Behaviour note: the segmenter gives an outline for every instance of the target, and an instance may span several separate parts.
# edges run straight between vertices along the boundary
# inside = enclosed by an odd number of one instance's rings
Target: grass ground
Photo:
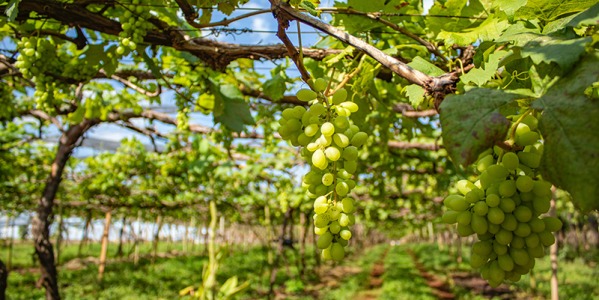
[[[511,288],[506,286],[507,294],[490,293],[483,288],[470,288],[460,285],[457,275],[465,275],[470,282],[476,281],[478,277],[468,266],[469,247],[463,246],[464,263],[456,264],[455,255],[447,248],[441,249],[434,244],[408,244],[399,246],[379,245],[350,256],[340,264],[324,264],[319,268],[315,268],[314,252],[308,249],[307,263],[310,267],[302,280],[298,273],[297,254],[290,250],[286,250],[288,266],[280,268],[275,279],[277,299],[353,299],[357,300],[392,299],[439,299],[439,289],[430,283],[437,281],[448,284],[457,299],[518,298],[548,298],[550,294],[548,281],[550,274],[549,259],[538,260],[534,275],[537,284],[534,290],[530,287],[530,277],[526,276]],[[152,264],[150,258],[151,244],[140,245],[141,258],[137,266],[130,260],[115,260],[116,245],[109,245],[109,256],[112,260],[107,266],[103,283],[97,282],[97,267],[94,262],[85,264],[85,259],[77,260],[78,245],[65,245],[61,255],[63,263],[59,268],[59,278],[64,299],[179,299],[179,290],[200,283],[202,266],[206,261],[202,248],[196,245],[194,251],[183,255],[183,245],[160,243],[158,252],[171,256],[162,255]],[[266,299],[270,274],[268,251],[260,246],[247,249],[233,249],[224,252],[217,278],[221,283],[233,275],[238,276],[240,281],[250,280],[251,286],[239,299]],[[560,298],[565,299],[599,299],[599,272],[594,264],[576,259],[571,261],[560,261]],[[9,276],[8,299],[43,299],[43,290],[34,288],[38,277],[37,263],[31,259],[33,251],[31,244],[16,244],[13,253],[13,270]],[[83,248],[82,257],[98,257],[100,247],[97,243]],[[6,262],[7,248],[0,248],[0,257]],[[125,255],[131,246],[126,245]]]

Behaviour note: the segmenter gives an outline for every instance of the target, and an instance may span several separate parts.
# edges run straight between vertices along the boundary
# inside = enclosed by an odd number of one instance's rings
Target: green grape
[[[346,100],[347,98],[348,93],[346,89],[342,88],[341,88],[334,93],[332,97],[333,101],[333,104],[337,105],[340,104]]]
[[[333,136],[333,140],[336,145],[341,148],[344,148],[348,146],[350,142],[348,137],[345,134],[341,133],[335,133]]]
[[[539,138],[539,134],[538,133],[533,131],[530,131],[523,134],[519,135],[516,136],[516,143],[521,146],[525,146],[532,145],[537,142]]]
[[[516,236],[523,237],[523,238],[529,236],[531,232],[531,229],[528,223],[518,223],[516,230],[514,230],[514,233]]]
[[[314,210],[316,214],[320,214],[325,213],[328,209],[328,201],[326,197],[324,196],[319,196],[314,202]]]
[[[351,174],[353,174],[356,172],[357,168],[357,162],[355,161],[345,161],[343,166],[346,171]]]
[[[342,213],[339,218],[339,223],[342,227],[346,227],[351,224],[349,223],[351,222],[348,214]]]
[[[334,147],[327,147],[324,152],[326,157],[330,160],[333,161],[337,161],[341,157],[341,153],[338,148]]]
[[[486,204],[490,207],[494,207],[498,206],[501,202],[501,198],[496,194],[491,194],[487,196],[485,200]]]
[[[530,128],[526,124],[522,123],[519,123],[516,128],[515,134],[518,136],[520,136],[525,133],[530,132]]]
[[[514,211],[516,205],[514,201],[510,198],[502,198],[499,204],[499,208],[503,210],[503,212],[508,213],[510,213]]]
[[[461,194],[464,195],[465,195],[471,191],[471,190],[476,188],[476,187],[473,183],[468,180],[459,180],[456,185],[456,187]]]
[[[510,255],[506,254],[501,254],[503,255],[499,255],[497,260],[498,262],[499,267],[503,270],[507,272],[512,271],[514,267],[514,262]]]
[[[509,252],[512,259],[513,259],[514,263],[518,265],[523,266],[527,265],[529,262],[530,258],[526,250],[521,249],[511,248]]]
[[[525,237],[524,236],[525,243],[527,248],[533,248],[537,247],[540,243],[540,240],[537,234],[531,234]]]
[[[315,136],[318,132],[319,126],[316,124],[310,124],[304,128],[304,132],[306,136],[311,137]]]
[[[493,252],[494,252],[499,256],[504,254],[507,253],[508,249],[508,247],[497,242],[498,241],[493,241]]]
[[[539,196],[548,196],[550,197],[552,193],[551,190],[551,185],[550,183],[545,181],[540,180],[534,182],[533,191],[534,195]]]
[[[347,146],[343,151],[343,158],[348,161],[353,161],[357,159],[358,155],[358,149],[354,146]]]
[[[460,237],[465,237],[473,234],[474,232],[470,226],[468,225],[462,225],[458,224],[457,229],[458,235],[462,236]]]
[[[464,196],[467,202],[472,204],[473,203],[477,202],[477,201],[481,200],[481,199],[478,192],[476,190],[472,190],[469,192]]]
[[[484,171],[490,166],[493,164],[494,164],[494,159],[492,155],[487,155],[478,160],[477,166],[477,170],[482,173]]]
[[[336,184],[335,190],[339,196],[343,197],[347,195],[349,191],[349,187],[347,183],[343,182],[340,182]]]
[[[471,212],[467,211],[462,211],[457,215],[456,220],[457,223],[463,225],[469,225],[472,219],[472,215]]]
[[[314,87],[317,92],[324,92],[328,85],[328,81],[322,78],[317,78],[319,79],[314,80]],[[302,100],[305,101],[307,100]],[[311,98],[310,100],[312,100]]]
[[[324,153],[321,149],[317,149],[313,154],[312,157],[312,161],[313,165],[319,169],[324,170],[328,165],[328,163],[326,157]]]
[[[494,235],[495,234],[501,229],[501,226],[497,224],[495,224],[488,222],[488,231],[489,233]]]
[[[528,115],[524,117],[521,122],[529,127],[529,130],[533,131],[537,130],[538,124],[538,119],[531,115]]]
[[[471,267],[476,269],[481,267],[487,262],[487,258],[482,256],[475,253],[473,253],[470,258],[470,263]]]
[[[478,234],[483,234],[487,232],[488,228],[488,224],[486,218],[483,217],[476,214],[472,214],[471,226],[473,231]]]
[[[331,248],[329,247],[330,248],[323,249],[321,253],[321,256],[323,260],[330,260],[332,259],[331,252]]]
[[[322,214],[316,214],[315,217],[314,222],[314,226],[317,227],[322,228],[327,227],[330,219],[326,212]]]
[[[457,211],[464,211],[469,207],[469,203],[467,202],[463,196],[457,195],[449,195],[449,196],[445,198],[444,203],[447,208]]]
[[[315,226],[314,229],[314,233],[318,235],[322,235],[328,231],[329,229],[328,227],[324,227],[320,228]]]
[[[509,174],[509,172],[507,168],[501,165],[490,165],[486,170],[486,171],[489,175],[491,180],[495,182],[498,181],[504,180]]]
[[[337,243],[333,243],[331,247],[331,252],[330,250],[331,256],[331,258],[336,261],[340,261],[344,258],[345,254],[345,252],[344,248],[341,244]]]
[[[513,152],[508,152],[503,155],[502,160],[502,165],[507,169],[510,171],[514,171],[518,168],[519,164],[519,160],[517,154]]]
[[[329,233],[328,231],[318,237],[317,243],[317,247],[320,249],[324,249],[329,247],[330,246],[333,239],[333,236],[330,231]]]
[[[498,286],[505,278],[505,272],[499,265],[498,261],[496,260],[491,263],[489,273],[489,281],[490,285],[492,282],[497,283],[492,285]]]
[[[483,257],[489,257],[489,256],[493,251],[492,242],[486,241],[478,241],[473,244],[472,248],[472,252]]]
[[[343,130],[347,129],[350,126],[349,119],[346,117],[337,116],[333,121],[333,123],[336,129]]]
[[[525,176],[519,176],[516,181],[516,186],[519,191],[524,193],[529,192],[533,190],[534,183],[533,179],[528,176],[524,175]]]
[[[518,206],[514,211],[513,213],[516,218],[519,222],[527,222],[531,220],[532,216],[532,212],[529,207],[523,206]]]
[[[545,230],[545,226],[546,228],[545,222],[541,219],[537,218],[533,218],[529,223],[529,224],[531,227],[531,231],[535,233],[539,233]]]
[[[562,223],[558,218],[554,217],[546,217],[542,219],[539,219],[544,223],[546,231],[555,232],[560,230],[563,224]]]
[[[354,146],[359,147],[363,145],[366,141],[368,137],[368,135],[364,132],[358,132],[354,134],[350,141],[350,143]]]
[[[448,211],[446,211],[442,216],[442,222],[446,223],[447,224],[453,224],[457,222],[457,217],[460,213],[461,212],[450,210]]]
[[[326,122],[322,124],[320,129],[323,136],[329,136],[329,137],[333,135],[335,131],[335,128],[333,124],[329,122]]]
[[[504,229],[501,229],[495,236],[495,241],[500,244],[503,245],[507,245],[512,241],[513,237],[513,236],[512,232]]]
[[[553,244],[555,243],[555,238],[553,234],[549,231],[546,230],[539,233],[538,233],[540,241],[543,246],[548,247]]]
[[[517,228],[518,222],[516,218],[513,214],[505,214],[504,217],[504,222],[501,224],[502,228],[507,229],[505,230],[513,231]]]
[[[507,180],[502,182],[499,186],[499,194],[503,197],[509,197],[516,193],[516,184],[514,180]]]
[[[323,175],[322,179],[322,183],[323,185],[328,186],[332,185],[334,181],[334,175],[330,173],[327,173]]]
[[[339,104],[339,106],[340,106],[348,110],[352,113],[356,112],[359,110],[359,106],[356,103],[347,101]]]
[[[349,240],[350,239],[352,235],[351,231],[347,230],[342,230],[340,233],[341,238],[345,240]]]
[[[354,212],[354,202],[352,198],[343,198],[342,201],[342,206],[343,212],[348,214]]]
[[[340,232],[341,228],[341,227],[338,222],[339,221],[334,221],[329,225],[329,229],[332,234],[336,234]]]
[[[317,95],[317,93],[309,89],[300,89],[296,94],[297,98],[301,101],[306,102],[316,99]]]
[[[521,163],[531,168],[538,168],[540,164],[541,157],[540,155],[536,153],[524,152],[520,152],[517,154]]]
[[[548,199],[546,199],[539,197],[535,197],[533,200],[533,205],[534,209],[537,214],[543,214],[548,212],[550,208],[550,203]]]
[[[505,219],[505,214],[500,208],[494,207],[490,208],[488,212],[487,217],[490,223],[498,225],[503,223]]]
[[[473,211],[476,215],[480,216],[484,216],[487,214],[489,207],[486,203],[485,201],[479,201],[473,205]]]

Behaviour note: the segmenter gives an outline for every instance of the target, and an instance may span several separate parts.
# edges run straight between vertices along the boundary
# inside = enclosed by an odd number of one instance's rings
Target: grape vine
[[[445,198],[444,205],[449,209],[442,217],[444,222],[452,224],[457,223],[457,231],[460,236],[464,237],[476,234],[479,240],[472,245],[471,267],[478,269],[491,286],[496,287],[505,280],[516,282],[534,267],[535,259],[545,256],[545,249],[554,243],[555,239],[552,233],[560,229],[562,224],[556,217],[539,217],[549,211],[552,194],[550,183],[542,179],[537,171],[543,150],[537,126],[538,121],[529,111],[523,114],[514,116],[509,139],[505,142],[514,149],[509,151],[497,146],[482,153],[475,166],[479,174],[475,181],[459,180],[456,185],[459,194],[452,194]]]
[[[279,130],[280,135],[294,146],[301,146],[301,155],[311,166],[311,170],[304,176],[302,184],[307,188],[307,193],[310,198],[314,198],[314,218],[315,232],[318,236],[317,247],[322,250],[322,258],[340,261],[345,257],[345,248],[352,235],[349,226],[354,225],[354,200],[348,195],[357,183],[352,178],[356,171],[359,149],[366,141],[369,136],[351,121],[350,115],[358,110],[358,105],[348,100],[348,91],[342,87],[328,97],[329,85],[327,80],[320,78],[314,81],[314,90],[308,89],[302,89],[297,92],[298,100],[311,103],[309,109],[299,106],[292,108],[285,109],[279,122],[281,126]]]

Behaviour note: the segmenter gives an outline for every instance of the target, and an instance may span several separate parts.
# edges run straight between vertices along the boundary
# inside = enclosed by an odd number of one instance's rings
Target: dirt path
[[[408,254],[413,258],[414,264],[418,270],[420,274],[426,281],[428,286],[432,289],[434,294],[440,299],[456,299],[455,295],[451,292],[451,288],[447,282],[441,280],[434,275],[426,271],[426,270],[415,254],[411,249],[407,249]]]
[[[377,299],[382,291],[383,280],[382,275],[383,277],[385,271],[384,264],[385,259],[390,248],[387,248],[379,260],[375,262],[370,272],[368,289],[359,292],[353,299],[356,300],[373,300]]]

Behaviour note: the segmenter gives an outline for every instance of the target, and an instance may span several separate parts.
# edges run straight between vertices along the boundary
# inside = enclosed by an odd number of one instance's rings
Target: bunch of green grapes
[[[541,179],[536,169],[539,165],[543,149],[537,129],[537,120],[534,116],[527,114],[518,118],[511,128],[512,135],[513,151],[507,151],[498,147],[482,152],[475,166],[479,174],[477,181],[459,180],[456,186],[460,194],[450,195],[443,201],[448,210],[442,217],[443,221],[450,224],[457,223],[457,233],[463,237],[476,234],[479,240],[472,245],[471,266],[476,269],[480,269],[483,278],[487,280],[491,286],[497,286],[505,280],[517,281],[534,267],[535,259],[545,256],[545,249],[554,243],[555,239],[552,233],[560,229],[562,225],[559,219],[552,217],[539,217],[550,209],[550,200],[552,196],[550,183]]]
[[[358,111],[358,104],[347,100],[348,96],[347,90],[340,88],[329,98],[323,92],[328,88],[326,79],[319,78],[314,81],[314,90],[302,89],[296,93],[299,100],[311,103],[309,109],[299,106],[292,108],[285,109],[279,122],[281,126],[279,132],[282,137],[293,145],[302,147],[301,154],[306,161],[310,163],[311,169],[303,178],[303,186],[307,188],[309,197],[314,198],[314,218],[315,232],[318,236],[317,247],[322,250],[322,258],[339,261],[345,257],[345,247],[352,235],[349,226],[354,225],[354,201],[349,195],[350,191],[355,187],[356,183],[352,178],[357,169],[357,161],[359,154],[359,148],[366,143],[368,135],[360,130],[349,118],[352,113]]]
[[[37,107],[41,109],[51,110],[54,105],[57,104],[55,95],[61,87],[59,82],[57,82],[51,74],[61,75],[62,65],[68,62],[69,57],[65,55],[59,55],[56,49],[57,46],[53,40],[48,38],[28,37],[23,37],[17,46],[20,50],[20,54],[15,65],[22,74],[24,78],[32,80],[36,86],[36,91],[33,93],[36,100]]]
[[[131,4],[127,5],[123,5],[125,9],[121,19],[121,26],[122,30],[119,34],[120,45],[116,48],[116,53],[121,56],[127,52],[135,50],[138,44],[142,43],[147,32],[151,25],[151,24],[146,21],[152,16],[147,6],[141,5],[141,0],[131,0]]]

